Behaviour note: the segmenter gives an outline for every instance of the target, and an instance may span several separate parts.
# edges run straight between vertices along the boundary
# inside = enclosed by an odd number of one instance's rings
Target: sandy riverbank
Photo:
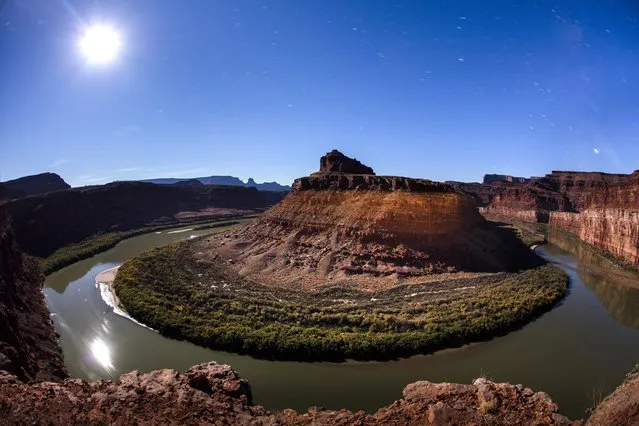
[[[95,283],[100,293],[101,297],[106,304],[112,308],[114,313],[130,320],[143,327],[153,330],[152,328],[136,320],[128,314],[117,296],[113,287],[113,283],[118,272],[119,266],[106,270],[96,275]]]

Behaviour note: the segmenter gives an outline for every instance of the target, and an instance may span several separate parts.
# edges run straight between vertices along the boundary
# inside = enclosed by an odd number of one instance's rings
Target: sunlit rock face
[[[553,212],[550,216],[550,225],[564,229],[578,235],[582,240],[607,251],[616,256],[632,264],[639,264],[639,252],[638,248],[639,238],[639,210],[635,210],[619,208],[589,208],[580,213],[573,213]]]
[[[290,194],[260,217],[255,223],[228,236],[199,244],[195,250],[199,252],[219,251],[223,257],[233,258],[240,273],[257,280],[276,284],[312,281],[319,284],[355,276],[393,276],[399,278],[460,271],[489,272],[519,269],[516,257],[527,258],[519,250],[525,248],[507,235],[496,233],[479,213],[474,200],[449,185],[422,179],[372,175],[372,169],[333,150],[321,158],[321,171],[295,180]],[[351,170],[358,173],[347,173],[343,170]]]
[[[516,184],[499,182],[490,185],[470,184],[456,184],[459,188],[484,204],[481,213],[492,217],[518,221],[545,223],[576,234],[583,240],[633,264],[639,264],[639,170],[629,175],[618,174],[570,172],[559,172],[555,171],[542,178],[535,178],[529,183]]]

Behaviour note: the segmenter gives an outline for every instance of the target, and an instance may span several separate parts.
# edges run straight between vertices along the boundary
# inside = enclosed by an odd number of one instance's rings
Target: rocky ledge
[[[639,363],[633,371],[629,373],[624,383],[620,386],[600,404],[597,407],[589,420],[589,424],[593,425],[635,425],[639,424]]]
[[[469,385],[444,383],[438,384],[422,381],[408,385],[403,392],[403,398],[371,414],[341,410],[337,411],[313,408],[302,414],[289,409],[274,413],[252,403],[250,385],[227,365],[212,363],[195,366],[183,373],[172,370],[161,370],[142,375],[136,371],[123,375],[115,382],[106,381],[88,382],[77,379],[68,379],[62,382],[46,382],[29,385],[6,373],[0,373],[0,417],[7,424],[37,424],[56,425],[79,424],[149,425],[153,424],[176,425],[221,424],[272,425],[459,425],[505,424],[568,425],[581,423],[571,421],[559,413],[557,405],[543,392],[535,392],[525,387],[493,382],[482,378]]]
[[[454,192],[454,188],[447,184],[432,181],[424,179],[416,179],[403,177],[391,176],[362,175],[357,174],[315,173],[310,176],[296,179],[292,186],[292,191],[319,190],[382,191],[394,191],[417,192],[425,193],[430,192],[442,193],[447,192]]]

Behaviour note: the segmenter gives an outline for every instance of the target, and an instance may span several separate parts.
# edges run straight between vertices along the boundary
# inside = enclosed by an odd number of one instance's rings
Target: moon
[[[85,32],[79,40],[78,45],[81,53],[88,63],[95,65],[102,65],[112,63],[117,59],[122,47],[122,40],[120,34],[113,27],[106,25],[93,25],[85,29]]]

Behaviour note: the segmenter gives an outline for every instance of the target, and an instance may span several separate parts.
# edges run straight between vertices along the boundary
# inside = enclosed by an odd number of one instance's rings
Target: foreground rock
[[[114,383],[109,381],[87,382],[77,379],[26,385],[13,376],[0,372],[0,421],[9,424],[36,424],[57,425],[80,424],[114,424],[119,425],[142,424],[188,425],[211,424],[290,425],[456,425],[511,424],[562,425],[578,424],[559,414],[557,405],[543,392],[534,392],[530,389],[478,379],[471,385],[419,382],[407,386],[402,393],[404,398],[371,414],[342,410],[336,411],[313,408],[302,415],[290,409],[275,413],[253,405],[250,386],[227,365],[209,363],[192,367],[183,374],[172,370],[162,370],[144,374],[134,372],[123,375]]]
[[[639,425],[639,364],[628,376],[625,382],[620,386],[600,404],[596,408],[589,420],[588,424],[593,426],[602,425]]]

